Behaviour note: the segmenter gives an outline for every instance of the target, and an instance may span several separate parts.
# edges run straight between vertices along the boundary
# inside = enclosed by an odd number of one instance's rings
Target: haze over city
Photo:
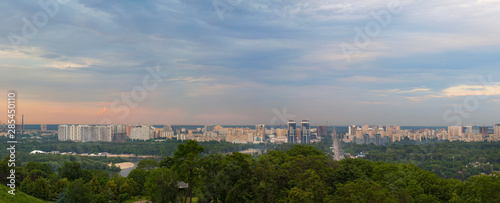
[[[24,114],[26,124],[97,124],[106,119],[114,124],[201,124],[246,125],[284,123],[279,115],[288,114],[286,119],[310,119],[312,125],[361,125],[366,123],[375,125],[446,126],[461,123],[491,126],[499,122],[500,102],[499,50],[500,14],[498,1],[398,1],[391,5],[386,1],[373,1],[354,4],[350,1],[241,1],[223,12],[214,7],[212,1],[181,0],[136,2],[71,1],[60,5],[54,16],[49,16],[46,25],[34,24],[37,30],[33,36],[23,36],[24,18],[33,25],[33,16],[44,8],[29,1],[2,1],[0,19],[0,96],[6,98],[9,89],[17,91],[18,115]],[[380,27],[380,33],[369,36],[362,47],[355,44],[382,12],[390,15]],[[151,87],[140,101],[122,99],[144,85],[144,77],[149,77]],[[342,43],[356,47],[356,53],[351,55],[342,50]],[[25,41],[13,47],[13,36],[24,37]],[[0,108],[0,114],[6,115],[6,108]],[[162,79],[154,86],[155,76]],[[0,105],[6,106],[6,100],[1,100]],[[465,109],[464,104],[473,106]]]

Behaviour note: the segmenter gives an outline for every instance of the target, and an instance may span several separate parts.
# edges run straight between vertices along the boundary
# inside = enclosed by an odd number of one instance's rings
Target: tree
[[[89,184],[91,191],[95,193],[96,194],[101,192],[101,187],[98,181],[94,176],[89,183]]]
[[[463,201],[466,202],[500,202],[500,173],[494,173],[490,176],[482,175],[470,178],[470,180],[465,182],[466,183],[458,189],[459,197],[454,198],[459,202]]]
[[[136,191],[140,194],[142,194],[144,190],[144,184],[146,180],[150,173],[150,172],[143,169],[136,168],[132,170],[127,177],[131,179],[137,183],[139,190],[140,191]]]
[[[69,185],[65,193],[64,203],[65,202],[71,203],[74,202],[91,202],[92,198],[92,192],[88,184],[85,184],[83,180],[81,179],[77,179]]]
[[[31,195],[33,190],[33,183],[29,177],[26,177],[22,182],[20,186],[20,190],[27,194]]]
[[[90,181],[91,181],[91,180],[93,177],[93,175],[91,171],[86,169],[87,170],[83,170],[82,172],[82,176],[81,177],[86,183]]]
[[[174,162],[174,161],[173,157],[169,157],[171,156],[167,157],[164,157],[166,158],[162,159],[159,165],[160,167],[164,167],[171,168],[173,166]]]
[[[293,187],[288,194],[287,199],[286,197],[286,202],[295,203],[315,203],[315,201],[313,201],[313,194],[308,190],[301,190],[301,189],[297,187]]]
[[[147,192],[147,194],[151,197],[151,201],[156,202],[162,202],[166,203],[171,202],[175,202],[177,195],[178,188],[177,187],[177,181],[176,174],[167,168],[158,168],[153,170],[150,175],[147,179],[145,185]]]
[[[371,176],[372,168],[373,163],[369,161],[365,160],[357,159],[345,159],[339,162],[339,166],[330,175],[334,181],[332,186],[334,187],[338,184],[344,184],[350,181],[353,181],[357,179],[363,178],[367,178]]]
[[[294,147],[287,151],[286,152],[287,155],[290,156],[296,156],[300,155],[305,156],[312,156],[319,155],[324,156],[324,153],[321,151],[311,146],[301,145],[295,145]]]
[[[57,197],[60,196],[61,193],[65,193],[62,191],[69,185],[69,181],[65,178],[61,178],[63,179],[59,179],[56,183],[52,188],[52,195],[53,197]]]
[[[335,192],[334,199],[335,202],[340,202],[344,203],[351,202],[374,202],[372,203],[379,202],[396,202],[395,198],[387,189],[382,187],[377,183],[373,181],[364,179],[357,179],[357,180],[343,184],[339,184],[337,187],[337,191]]]
[[[44,172],[38,169],[33,169],[35,170],[31,170],[28,174],[28,177],[33,181],[37,180],[39,178],[48,178],[48,175]]]
[[[62,192],[60,193],[59,194],[56,199],[56,203],[64,203],[68,202],[67,197],[67,192],[66,194],[67,188],[63,188]]]
[[[29,172],[30,172],[36,169],[41,171],[45,173],[43,174],[49,175],[53,173],[52,169],[49,165],[45,163],[33,162],[28,162],[28,163],[25,167],[25,169]]]
[[[182,143],[178,145],[178,149],[174,153],[174,164],[171,168],[179,175],[179,179],[188,183],[190,186],[187,191],[190,198],[192,193],[193,189],[192,187],[196,185],[198,180],[198,169],[196,165],[199,158],[199,154],[206,150],[194,140],[188,140],[186,145],[182,144]]]
[[[70,181],[76,180],[77,179],[82,178],[83,174],[82,168],[78,162],[74,161],[75,162],[65,162],[64,166],[61,168],[59,173],[61,177],[66,178]]]
[[[222,170],[217,174],[217,178],[220,183],[221,199],[227,202],[242,202],[249,201],[254,198],[253,178],[255,162],[250,155],[237,152],[234,152],[233,154],[225,156],[222,162]]]
[[[109,180],[109,172],[107,172],[103,170],[92,170],[92,176],[95,177],[101,186],[105,185]]]
[[[293,202],[300,202],[303,200],[296,199],[298,194],[302,194],[309,197],[307,199],[311,202],[326,202],[332,197],[328,195],[329,188],[322,178],[312,169],[307,169],[304,173],[300,174],[295,178],[291,180],[291,184],[295,186],[292,189],[288,194],[288,198],[293,198],[288,201]]]
[[[119,189],[117,184],[116,184],[114,180],[109,180],[107,184],[106,183],[106,188],[107,186],[108,190],[110,190],[113,195],[118,196],[119,192],[118,194],[119,191],[117,190]]]
[[[199,201],[208,202],[218,202],[218,199],[222,191],[220,188],[221,185],[217,176],[222,169],[222,162],[223,156],[218,154],[201,158],[199,161],[200,171],[200,175],[201,179],[199,183],[200,187],[200,192],[203,194],[197,194]]]
[[[132,188],[128,183],[129,182],[124,182],[126,183],[121,184],[119,188],[119,193],[121,194],[128,193],[126,194],[131,194],[133,193]]]
[[[33,186],[32,192],[31,190],[33,196],[41,199],[48,200],[49,200],[51,194],[50,191],[50,185],[48,180],[44,178],[39,178],[33,183],[32,188]]]
[[[152,170],[158,167],[159,165],[159,164],[156,160],[152,159],[144,159],[139,162],[137,166],[138,169],[143,169],[147,171]]]
[[[258,181],[258,185],[256,185],[256,191],[257,199],[261,202],[277,202],[283,199],[288,195],[288,191],[285,190],[289,188],[290,176],[288,175],[289,171],[282,165],[287,161],[288,156],[282,151],[269,151],[267,154],[260,156],[257,165],[256,170],[256,174]]]

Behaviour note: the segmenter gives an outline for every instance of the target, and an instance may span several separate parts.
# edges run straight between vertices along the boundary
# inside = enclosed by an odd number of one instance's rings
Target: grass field
[[[18,190],[15,191],[15,195],[12,195],[7,192],[11,189],[3,185],[0,185],[0,202],[5,203],[48,203],[51,201],[46,201],[33,197],[21,192]]]

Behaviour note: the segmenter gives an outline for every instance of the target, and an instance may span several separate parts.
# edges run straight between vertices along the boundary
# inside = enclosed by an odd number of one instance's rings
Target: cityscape
[[[57,131],[49,131],[46,124],[40,124],[40,130],[26,130],[26,134],[57,135],[58,140],[63,141],[88,142],[122,142],[128,140],[163,140],[167,139],[184,140],[195,140],[199,142],[215,141],[244,144],[249,143],[257,144],[262,143],[308,143],[320,142],[322,137],[328,136],[328,128],[334,127],[325,125],[311,126],[309,120],[303,120],[299,123],[294,120],[289,120],[286,126],[281,127],[277,126],[268,127],[264,124],[259,124],[254,127],[224,127],[220,125],[206,125],[192,129],[187,129],[178,125],[165,125],[161,127],[157,125],[58,125]],[[395,142],[407,139],[417,141],[434,139],[438,141],[442,140],[468,142],[500,142],[500,123],[491,127],[485,126],[449,126],[445,128],[423,128],[403,129],[399,126],[364,125],[360,126],[336,126],[347,128],[347,133],[337,135],[338,139],[347,143],[386,145]],[[8,136],[6,125],[0,125],[0,136]]]
[[[500,203],[500,4],[500,0],[451,0],[429,1],[337,0],[321,1],[299,0],[186,0],[164,1],[13,0],[0,2],[0,203],[338,203],[421,202]]]
[[[59,125],[58,130],[58,139],[62,141],[68,140],[81,142],[104,141],[108,142],[115,141],[125,141],[127,138],[133,140],[169,139],[184,140],[195,140],[199,142],[212,141],[222,141],[234,143],[261,143],[265,142],[276,143],[304,143],[319,142],[322,136],[327,136],[327,126],[319,126],[316,128],[311,128],[309,124],[309,120],[303,120],[298,128],[295,120],[290,120],[287,124],[287,128],[276,128],[272,127],[268,129],[264,124],[257,125],[252,129],[248,127],[242,128],[225,127],[218,125],[206,125],[202,128],[192,129],[187,130],[178,126],[165,125],[163,128],[156,128],[150,125],[135,126],[129,125],[109,125],[103,126],[81,125]],[[449,126],[448,128],[434,129],[401,130],[401,126],[372,126],[368,125],[358,126],[349,126],[346,134],[340,135],[340,139],[345,142],[354,142],[358,144],[372,144],[382,145],[406,139],[420,141],[427,139],[472,142],[493,142],[500,141],[500,124],[496,124],[493,128],[474,126]]]

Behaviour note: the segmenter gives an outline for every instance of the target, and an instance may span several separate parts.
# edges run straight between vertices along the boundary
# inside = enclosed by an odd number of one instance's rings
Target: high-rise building
[[[132,128],[130,134],[130,139],[145,140],[154,139],[154,131],[155,131],[154,127],[150,126],[136,126]]]
[[[479,134],[480,132],[480,128],[477,126],[464,126],[464,133],[468,133]]]
[[[69,140],[68,139],[69,131],[69,127],[66,125],[59,125],[58,128],[58,140],[63,141]]]
[[[214,125],[205,125],[203,129],[203,132],[210,132],[214,131]]]
[[[256,129],[256,134],[259,136],[264,136],[265,134],[265,125],[263,124],[258,124],[257,126],[256,124],[255,131]]]
[[[164,131],[173,131],[173,129],[172,129],[171,125],[164,125]]]
[[[318,126],[318,136],[323,137],[323,136],[327,136],[327,128],[328,130],[327,126],[323,126],[325,125],[321,126]]]
[[[297,143],[296,127],[296,123],[295,120],[289,120],[288,123],[288,143]]]
[[[483,138],[487,137],[489,133],[489,128],[485,126],[486,127],[480,127],[480,134],[481,134]]]
[[[355,135],[356,135],[357,128],[354,124],[353,126],[349,126],[348,129],[348,135],[352,136]]]
[[[24,127],[24,114],[22,114],[22,124],[21,131],[21,135],[23,135]]]
[[[368,132],[368,131],[370,127],[369,125],[363,125],[362,128],[362,132],[364,133]]]
[[[47,131],[47,126],[48,125],[44,124],[39,125],[41,126],[41,131],[43,132]]]
[[[79,130],[82,143],[83,142],[100,141],[100,137],[101,135],[100,131],[98,131],[99,128],[95,126],[84,125],[80,125],[78,126]]]
[[[301,124],[301,143],[310,143],[310,124],[309,120],[303,120]]]
[[[494,134],[497,139],[500,138],[500,124],[496,124],[495,126],[494,124]]]
[[[448,132],[450,136],[450,137],[454,138],[452,137],[462,137],[464,130],[463,126],[449,126],[448,128]]]
[[[126,137],[126,130],[125,126],[118,127],[114,125],[95,126],[89,125],[58,125],[58,139],[62,141],[69,140],[79,142],[93,142],[102,141],[106,142],[119,141],[123,141]],[[121,137],[120,139],[113,138],[117,135]]]
[[[214,131],[220,131],[224,130],[224,127],[220,125],[218,125],[214,127]]]

